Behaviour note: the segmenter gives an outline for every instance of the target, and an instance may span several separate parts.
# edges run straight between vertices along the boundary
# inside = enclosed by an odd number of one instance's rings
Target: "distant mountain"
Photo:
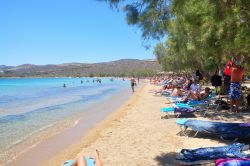
[[[24,64],[19,66],[9,67],[2,65],[0,67],[0,77],[66,77],[70,76],[75,77],[95,75],[103,76],[112,75],[129,75],[139,73],[146,73],[160,72],[161,68],[157,61],[153,60],[149,60],[127,59],[122,59],[120,60],[107,62],[95,63],[89,64],[91,63],[74,63],[56,64],[42,65]]]
[[[0,65],[0,69],[5,69],[12,68],[12,66]]]

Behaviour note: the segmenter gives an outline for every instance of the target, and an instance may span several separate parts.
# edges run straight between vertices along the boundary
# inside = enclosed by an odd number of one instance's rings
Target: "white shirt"
[[[201,88],[199,84],[192,84],[190,87],[192,92],[194,92],[194,93],[198,91],[200,92]]]

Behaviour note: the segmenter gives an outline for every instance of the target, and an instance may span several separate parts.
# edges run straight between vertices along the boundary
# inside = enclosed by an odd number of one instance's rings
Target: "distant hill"
[[[0,70],[4,70],[14,68],[11,66],[0,65]]]
[[[93,76],[125,76],[138,74],[138,73],[146,75],[147,74],[159,72],[161,68],[157,61],[153,60],[149,60],[127,59],[121,59],[121,60],[106,62],[88,64],[90,63],[76,63],[54,64],[42,65],[24,64],[19,66],[15,66],[7,67],[9,66],[0,65],[0,77],[67,77],[72,76],[70,77]]]

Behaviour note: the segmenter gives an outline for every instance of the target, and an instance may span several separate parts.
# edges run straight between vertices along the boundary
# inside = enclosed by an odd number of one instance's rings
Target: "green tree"
[[[135,25],[142,30],[142,37],[145,39],[154,38],[158,39],[163,36],[167,36],[166,42],[157,44],[154,52],[158,60],[163,67],[164,70],[171,70],[175,71],[199,68],[200,69],[206,71],[212,70],[218,66],[223,64],[231,57],[226,53],[231,50],[235,56],[243,57],[245,67],[247,67],[250,62],[250,0],[163,0],[137,0],[133,1],[125,0],[104,0],[107,2],[113,7],[123,10],[126,14],[127,21],[129,25]]]

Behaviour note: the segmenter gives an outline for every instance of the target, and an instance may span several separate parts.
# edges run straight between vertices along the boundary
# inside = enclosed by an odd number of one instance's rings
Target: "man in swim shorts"
[[[131,81],[131,86],[133,94],[134,92],[134,87],[136,86],[136,82],[134,78],[133,78],[129,81]]]
[[[235,58],[234,58],[231,69],[231,79],[229,95],[231,108],[231,109],[229,110],[234,111],[234,106],[235,104],[236,113],[238,110],[238,106],[240,105],[241,91],[241,83],[243,76],[244,72],[242,66],[240,64],[239,60],[238,60]]]

